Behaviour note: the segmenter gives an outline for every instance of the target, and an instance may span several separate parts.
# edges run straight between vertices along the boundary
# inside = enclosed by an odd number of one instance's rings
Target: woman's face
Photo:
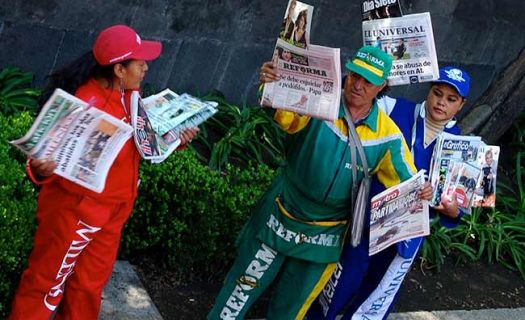
[[[128,90],[140,88],[141,83],[143,80],[148,70],[148,66],[145,60],[131,60],[130,63],[123,67],[122,71],[123,79],[122,84],[123,82],[124,88],[122,89]]]
[[[284,50],[282,54],[283,61],[284,60],[288,62],[291,61],[292,56],[290,51]]]
[[[300,15],[298,23],[298,25],[300,29],[304,29],[306,23],[305,18],[306,20],[305,15]]]
[[[436,83],[430,89],[427,98],[427,115],[434,121],[443,121],[452,119],[462,108],[465,102],[465,100],[458,94],[457,90],[448,84]]]

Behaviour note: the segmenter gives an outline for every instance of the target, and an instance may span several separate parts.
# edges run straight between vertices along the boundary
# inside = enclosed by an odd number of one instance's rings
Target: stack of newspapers
[[[134,92],[131,97],[131,105],[132,125],[134,129],[134,139],[138,149],[144,159],[150,160],[153,163],[159,163],[163,161],[179,146],[181,141],[179,138],[180,134],[184,129],[195,127],[202,123],[212,116],[218,111],[216,102],[209,102],[198,99],[188,94],[179,95],[168,89],[141,100],[138,92]]]
[[[497,166],[500,150],[499,146],[486,145],[479,136],[462,136],[443,133],[437,139],[430,169],[430,180],[434,192],[431,204],[435,206],[439,205],[444,196],[449,197],[455,196],[459,207],[469,212],[470,207],[494,207],[495,203]]]
[[[142,101],[137,91],[132,94],[132,111],[131,118],[132,126],[60,89],[56,89],[42,109],[28,132],[21,138],[10,142],[16,147],[33,159],[53,160],[57,165],[54,173],[95,192],[102,192],[110,168],[123,146],[132,135],[142,157],[156,163],[165,160],[180,144],[179,133],[186,128],[196,127],[217,112],[216,104],[205,102],[186,94],[178,95],[167,89]]]

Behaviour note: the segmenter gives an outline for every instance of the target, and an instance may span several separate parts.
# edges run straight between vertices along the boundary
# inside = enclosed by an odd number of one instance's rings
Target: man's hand
[[[260,83],[262,84],[277,81],[281,78],[279,76],[277,73],[277,66],[270,61],[264,63],[263,64],[260,69]]]

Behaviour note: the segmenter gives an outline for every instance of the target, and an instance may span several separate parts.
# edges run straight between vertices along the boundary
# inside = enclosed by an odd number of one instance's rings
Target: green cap
[[[380,49],[372,46],[364,46],[358,50],[346,64],[347,69],[360,75],[373,84],[377,86],[382,84],[387,79],[391,69],[392,63],[392,58]]]

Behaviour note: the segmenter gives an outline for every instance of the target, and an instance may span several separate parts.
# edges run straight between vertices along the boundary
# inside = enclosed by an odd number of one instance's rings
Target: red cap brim
[[[154,41],[150,41],[142,40],[142,42],[139,49],[132,53],[129,57],[130,59],[141,60],[145,60],[149,61],[158,58],[161,53],[162,49],[162,43],[160,42]]]

